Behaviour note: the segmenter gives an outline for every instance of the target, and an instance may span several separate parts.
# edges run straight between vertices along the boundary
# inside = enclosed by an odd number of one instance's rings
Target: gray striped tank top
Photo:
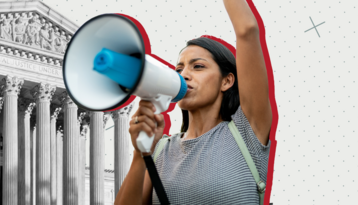
[[[213,128],[204,134],[194,139],[181,141],[182,133],[172,135],[157,158],[155,164],[162,182],[171,204],[187,205],[206,204],[245,204],[243,205],[259,204],[259,197],[255,181],[237,144],[228,127],[228,121],[223,121]],[[261,180],[266,181],[270,141],[267,146],[262,145],[254,133],[240,106],[236,112],[231,116],[241,135],[252,157],[260,176]],[[160,204],[154,189],[152,197],[153,204]]]

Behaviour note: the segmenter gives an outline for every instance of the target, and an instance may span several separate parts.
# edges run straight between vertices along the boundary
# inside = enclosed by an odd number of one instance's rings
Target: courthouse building
[[[62,15],[40,1],[1,1],[0,7],[0,139],[1,205],[33,205],[112,204],[122,182],[130,166],[130,152],[131,146],[128,130],[129,114],[134,104],[110,113],[96,112],[91,112],[78,107],[67,94],[62,77],[62,67],[64,55],[69,41],[79,27]],[[113,121],[113,143],[114,155],[113,170],[104,169],[104,142],[106,134],[105,124],[111,117]],[[87,159],[85,153],[90,153]]]

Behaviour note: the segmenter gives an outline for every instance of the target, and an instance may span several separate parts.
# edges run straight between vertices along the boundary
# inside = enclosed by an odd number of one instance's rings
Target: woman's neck
[[[202,109],[194,111],[188,111],[189,119],[189,124],[187,132],[186,140],[196,138],[207,132],[218,124],[223,121],[220,115],[219,114],[219,109],[214,109],[211,108],[207,109]]]

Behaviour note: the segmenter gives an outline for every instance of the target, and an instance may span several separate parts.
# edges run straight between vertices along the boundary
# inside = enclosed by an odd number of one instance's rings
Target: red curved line
[[[246,0],[251,10],[255,17],[259,27],[260,35],[260,39],[262,51],[264,56],[267,73],[268,77],[269,91],[269,95],[272,113],[273,117],[272,122],[270,133],[270,138],[271,144],[269,157],[267,177],[266,188],[264,203],[265,205],[269,205],[272,188],[272,184],[274,168],[275,155],[277,142],[275,138],[279,116],[278,113],[274,89],[274,79],[272,67],[270,58],[269,53],[267,47],[265,36],[265,27],[263,23],[262,19],[254,4],[251,0]]]

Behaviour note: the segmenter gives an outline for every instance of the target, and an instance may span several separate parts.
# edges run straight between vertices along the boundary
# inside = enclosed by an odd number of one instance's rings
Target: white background
[[[273,1],[253,0],[266,28],[266,40],[274,73],[276,99],[279,115],[279,119],[276,136],[277,144],[272,192],[270,201],[274,204],[355,204],[358,193],[357,179],[358,163],[358,88],[358,1],[306,1],[302,0],[288,1]],[[235,35],[222,1],[208,0],[203,1],[195,0],[129,0],[92,0],[47,0],[42,1],[80,26],[86,21],[95,16],[104,13],[124,13],[137,19],[144,27],[149,37],[152,47],[152,53],[173,64],[176,63],[179,51],[184,47],[186,41],[205,34],[216,36],[235,46]],[[106,169],[113,169],[113,129],[110,128],[114,123],[109,119],[106,134]],[[170,114],[172,123],[170,134],[179,132],[181,124],[181,111],[177,108]],[[312,20],[315,25],[325,22],[315,29],[307,30],[313,27]],[[138,102],[131,113],[136,111]]]

